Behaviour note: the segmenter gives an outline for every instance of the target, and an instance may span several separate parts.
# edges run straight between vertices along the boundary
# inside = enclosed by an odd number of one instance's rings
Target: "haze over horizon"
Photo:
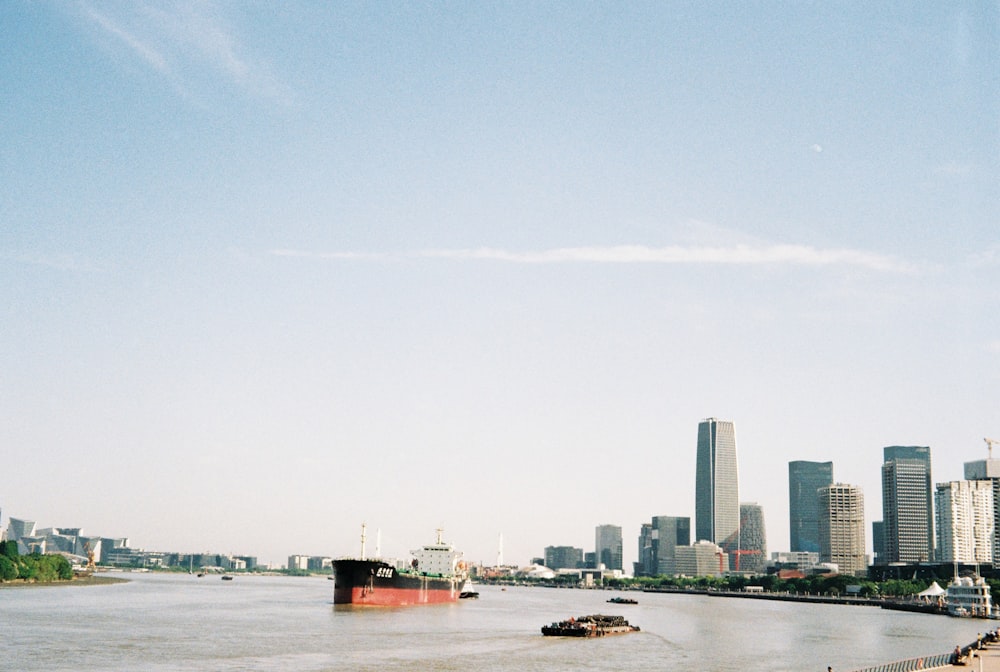
[[[983,437],[1000,438],[1000,8],[995,4],[663,3],[351,4],[196,2],[14,2],[0,5],[0,126],[0,373],[0,511],[47,526],[76,526],[150,550],[235,553],[283,563],[289,554],[355,554],[362,521],[381,532],[384,553],[397,556],[432,540],[437,527],[473,561],[494,562],[501,533],[506,562],[524,564],[550,544],[592,549],[597,524],[622,525],[626,567],[631,570],[640,525],[656,514],[693,517],[697,424],[709,416],[735,422],[742,500],[764,506],[770,551],[788,548],[788,461],[833,461],[835,480],[863,487],[869,522],[880,519],[883,446],[930,445],[935,483],[962,478],[962,463],[987,457]]]

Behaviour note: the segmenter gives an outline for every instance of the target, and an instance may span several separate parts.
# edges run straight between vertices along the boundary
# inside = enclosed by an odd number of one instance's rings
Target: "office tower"
[[[993,483],[988,480],[965,480],[936,484],[935,507],[937,519],[937,558],[938,562],[988,564],[993,562],[994,524],[994,498]]]
[[[884,448],[884,462],[882,468],[883,519],[886,563],[902,562],[907,563],[925,562],[933,560],[933,546],[934,542],[930,451],[929,447],[911,446],[890,446]]]
[[[739,549],[739,502],[737,453],[734,426],[732,422],[708,418],[699,424],[698,433],[696,475],[696,536],[698,540],[706,540],[717,544],[728,553]]]
[[[583,560],[584,554],[583,549],[566,546],[549,546],[544,549],[544,566],[553,569],[579,569],[583,564]]]
[[[836,563],[841,574],[860,576],[866,574],[864,505],[862,492],[859,487],[845,484],[833,484],[819,489],[820,513],[819,529],[820,535],[820,561]]]
[[[790,551],[819,552],[819,505],[818,492],[819,488],[833,484],[833,462],[791,461],[788,466],[789,494]]]
[[[873,549],[875,557],[873,563],[876,565],[887,565],[885,550],[884,529],[884,525],[883,521],[874,521],[872,524],[872,531]]]
[[[651,523],[643,523],[640,529],[640,533],[638,539],[638,560],[633,563],[633,575],[637,577],[642,576],[652,576],[654,573],[652,538],[652,530],[653,528]]]
[[[742,503],[740,507],[740,548],[735,554],[733,570],[755,574],[762,574],[765,570],[767,553],[766,540],[766,531],[762,507],[755,503]]]
[[[676,548],[676,575],[691,576],[719,576],[725,573],[729,565],[729,557],[721,547],[709,541],[701,540],[689,546],[684,546]]]
[[[623,570],[623,551],[621,527],[613,525],[598,525],[595,532],[595,554],[598,565],[603,564],[605,568],[611,570]]]
[[[656,575],[672,575],[676,573],[676,551],[678,547],[689,546],[691,542],[691,525],[689,517],[664,516],[654,516],[652,520],[652,573]]]
[[[1000,561],[1000,459],[992,459],[992,445],[991,445],[988,459],[969,462],[964,463],[964,475],[966,480],[989,480],[992,485],[994,506],[993,513],[993,526],[994,532],[992,540],[992,556],[995,562]]]

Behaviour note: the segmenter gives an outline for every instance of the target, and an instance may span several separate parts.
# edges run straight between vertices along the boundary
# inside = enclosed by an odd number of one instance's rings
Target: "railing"
[[[854,672],[910,672],[950,666],[954,663],[954,652],[942,654],[937,654],[903,660],[860,669]],[[961,654],[964,660],[969,661],[970,653],[977,648],[977,641],[967,646],[961,648]]]

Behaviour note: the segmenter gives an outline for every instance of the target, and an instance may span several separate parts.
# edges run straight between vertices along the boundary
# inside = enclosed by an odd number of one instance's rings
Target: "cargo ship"
[[[391,563],[380,558],[370,559],[365,558],[365,527],[362,531],[362,552],[360,558],[341,558],[333,561],[334,582],[334,605],[345,604],[371,606],[400,606],[457,602],[468,575],[462,553],[442,540],[443,530],[437,529],[437,543],[425,545],[411,552],[412,557],[409,562]]]
[[[595,614],[559,621],[546,626],[542,626],[541,631],[544,636],[576,637],[598,637],[635,632],[640,630],[639,626],[630,625],[624,617],[616,616]]]

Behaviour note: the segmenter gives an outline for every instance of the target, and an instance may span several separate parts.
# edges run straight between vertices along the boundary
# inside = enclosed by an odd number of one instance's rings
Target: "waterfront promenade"
[[[962,651],[962,662],[958,664],[952,664],[953,657],[951,653],[901,660],[856,670],[855,672],[923,672],[927,670],[968,670],[972,672],[1000,672],[1000,641],[986,642],[986,629],[981,634],[983,639],[979,649],[977,640],[965,645],[959,645]]]
[[[981,649],[977,651],[972,651],[976,656],[969,656],[966,660],[965,669],[970,669],[976,672],[1000,672],[1000,643],[996,642],[990,642]],[[962,666],[948,666],[953,667],[957,670],[963,669]]]

